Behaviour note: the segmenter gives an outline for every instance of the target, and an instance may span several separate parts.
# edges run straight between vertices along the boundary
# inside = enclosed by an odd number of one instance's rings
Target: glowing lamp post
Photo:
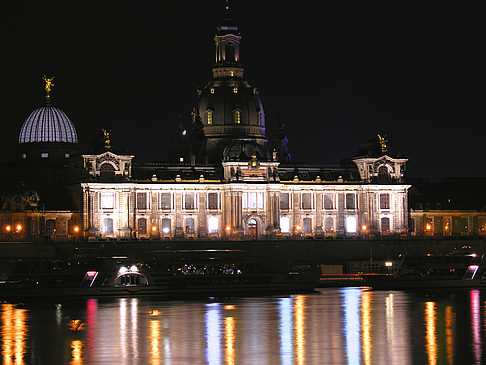
[[[387,272],[390,273],[392,269],[393,263],[389,261],[388,261],[384,263],[386,264],[385,265],[387,269]]]
[[[295,227],[296,233],[297,235],[301,237],[302,237],[302,226],[298,225]]]
[[[363,237],[367,237],[366,236],[368,229],[367,225],[365,224],[364,223],[361,227],[361,230],[363,234]]]
[[[17,224],[15,228],[16,228],[16,232],[19,233],[22,231],[22,226],[21,224]]]
[[[226,235],[229,237],[231,233],[231,227],[232,226],[228,225],[225,227]]]

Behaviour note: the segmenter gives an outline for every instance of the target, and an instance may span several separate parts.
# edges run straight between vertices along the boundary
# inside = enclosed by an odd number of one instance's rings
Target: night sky
[[[231,5],[233,18],[239,25],[242,38],[241,58],[248,83],[259,89],[266,115],[268,134],[278,113],[286,123],[293,162],[336,163],[357,153],[360,143],[379,134],[388,134],[390,151],[409,156],[408,175],[434,180],[448,176],[485,176],[485,110],[484,15],[478,3],[456,2],[448,6],[445,2],[293,1],[232,0]],[[164,161],[170,136],[180,115],[189,127],[197,89],[209,81],[214,60],[214,36],[217,24],[223,19],[225,2],[221,0],[184,1],[70,2],[50,6],[47,1],[18,2],[2,12],[3,31],[2,52],[4,64],[2,75],[2,132],[0,136],[0,151],[3,160],[14,159],[19,130],[26,117],[44,101],[43,75],[54,76],[53,98],[55,105],[64,110],[76,127],[81,144],[86,149],[90,139],[104,127],[112,129],[112,142],[115,148],[129,150],[140,161]]]

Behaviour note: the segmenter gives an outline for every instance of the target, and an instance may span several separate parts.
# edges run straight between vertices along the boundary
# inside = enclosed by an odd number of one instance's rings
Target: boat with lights
[[[0,272],[0,299],[15,298],[85,296],[97,297],[104,296],[151,295],[166,297],[197,296],[234,296],[239,295],[305,292],[312,291],[319,284],[320,270],[317,265],[296,265],[284,260],[272,259],[265,257],[249,257],[238,250],[182,250],[178,251],[153,251],[151,257],[140,258],[124,256],[72,258],[68,260],[50,259],[44,260],[36,259],[5,262]]]
[[[486,287],[486,268],[484,255],[478,255],[473,253],[464,255],[453,254],[447,255],[430,255],[414,257],[404,256],[400,262],[396,271],[392,274],[363,274],[362,277],[367,285],[375,289],[405,289],[409,290],[420,289],[463,288],[471,288]]]

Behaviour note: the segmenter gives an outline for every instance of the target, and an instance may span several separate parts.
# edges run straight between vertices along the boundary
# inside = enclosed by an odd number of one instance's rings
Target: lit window
[[[256,209],[257,205],[257,196],[256,192],[252,192],[248,193],[248,207],[251,209]]]
[[[137,203],[137,209],[142,210],[144,210],[148,208],[147,205],[147,193],[143,192],[144,193],[137,193],[137,200],[136,205]]]
[[[356,217],[352,216],[348,216],[347,218],[346,216],[346,232],[349,233],[356,233],[357,231],[357,221]]]
[[[218,193],[208,193],[208,209],[218,209]]]
[[[185,220],[185,225],[186,233],[191,234],[193,234],[195,231],[194,226],[195,228],[195,223],[194,218],[190,217]]]
[[[214,94],[215,93],[215,89],[213,88],[211,88],[210,91],[211,94]]]
[[[48,153],[41,153],[41,158],[48,158]]]
[[[166,210],[170,210],[171,208],[171,194],[169,193],[161,193],[160,196],[160,209]]]
[[[146,234],[147,232],[147,220],[144,218],[139,218],[138,221],[138,233],[141,234]]]
[[[236,124],[240,124],[241,120],[240,110],[239,112],[239,110],[235,110],[234,113],[234,123]]]
[[[248,195],[245,191],[242,195],[242,207],[243,209],[247,209],[248,207]]]
[[[113,234],[114,231],[113,226],[113,219],[109,218],[104,218],[103,221],[102,232],[105,234]]]
[[[384,194],[380,194],[380,209],[390,209],[390,194],[386,193],[382,193]]]
[[[70,154],[69,153],[65,153],[64,156],[66,159],[70,158]]]
[[[238,93],[238,87],[234,87],[233,90],[233,91],[235,94]]]
[[[213,121],[213,111],[211,110],[207,110],[207,123],[208,125],[212,125]]]
[[[263,209],[264,207],[264,193],[262,192],[258,192],[258,199],[257,201],[258,209]]]
[[[185,193],[184,196],[184,209],[189,210],[195,209],[195,202],[194,193]]]
[[[303,218],[303,233],[312,233],[312,222],[311,218]]]
[[[24,159],[28,158],[26,157],[28,156],[24,153],[25,154],[21,154],[21,158]]]
[[[388,217],[385,217],[381,218],[381,231],[384,232],[389,232],[390,230],[390,219]]]
[[[257,125],[260,126],[262,125],[262,113],[260,112],[258,112],[257,117]]]
[[[333,217],[327,217],[325,220],[325,232],[333,232],[334,230],[334,221]]]
[[[334,194],[330,193],[325,193],[323,196],[323,208],[326,210],[333,210],[334,208]]]
[[[231,71],[229,72],[230,76],[234,76],[234,71]]]
[[[287,193],[280,193],[280,209],[284,210],[288,210],[289,208],[289,194]]]
[[[219,221],[217,217],[212,216],[208,218],[208,229],[209,233],[217,233],[219,228]]]
[[[312,208],[311,203],[311,193],[302,193],[301,198],[302,199],[301,204],[301,208],[304,209],[310,209]]]
[[[101,193],[100,202],[101,200],[101,209],[114,209],[114,193],[110,192],[105,192]]]
[[[171,222],[169,218],[163,218],[162,221],[162,233],[165,234],[170,234],[171,230]]]
[[[290,233],[290,221],[289,217],[285,216],[282,216],[280,219],[280,227],[281,233]]]
[[[350,210],[351,209],[355,209],[356,207],[355,198],[355,194],[353,193],[347,193],[345,196],[345,205],[346,209]]]
[[[180,157],[179,160],[180,162],[184,162],[184,158],[182,157]]]

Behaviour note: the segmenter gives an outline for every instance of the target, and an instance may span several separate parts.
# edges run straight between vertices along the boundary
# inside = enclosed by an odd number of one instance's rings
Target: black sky
[[[250,84],[259,89],[266,113],[268,131],[277,114],[286,121],[293,161],[333,163],[356,154],[360,143],[380,133],[388,135],[390,148],[409,157],[409,175],[435,179],[447,176],[485,176],[485,110],[484,23],[482,13],[476,3],[397,2],[341,1],[284,2],[280,1],[232,0],[231,5],[234,20],[239,24],[242,40],[241,58]],[[185,1],[73,2],[51,5],[47,2],[18,2],[3,11],[3,60],[2,93],[3,129],[0,135],[0,152],[3,159],[14,159],[18,133],[25,118],[44,102],[42,75],[55,76],[53,94],[55,105],[63,109],[76,126],[81,144],[87,146],[89,139],[103,127],[111,128],[114,147],[130,149],[138,161],[164,160],[170,135],[180,113],[188,126],[196,88],[207,84],[214,61],[214,37],[216,25],[224,16],[224,0],[189,0]]]

